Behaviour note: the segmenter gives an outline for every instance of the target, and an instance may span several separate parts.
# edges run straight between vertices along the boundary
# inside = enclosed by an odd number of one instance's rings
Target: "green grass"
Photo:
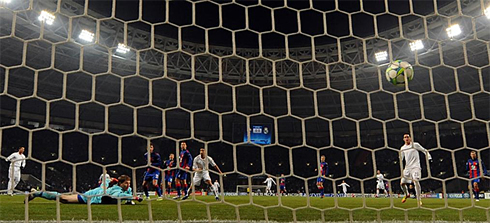
[[[460,221],[460,211],[454,208],[461,208],[463,221],[487,221],[487,213],[490,206],[490,200],[481,200],[472,207],[470,199],[448,199],[449,208],[445,208],[444,199],[423,199],[424,203],[423,209],[417,207],[416,202],[413,198],[402,204],[399,199],[373,198],[366,198],[364,202],[362,198],[337,198],[338,207],[334,206],[336,201],[332,198],[321,199],[316,197],[308,199],[304,197],[281,197],[280,203],[278,197],[264,197],[232,196],[225,197],[225,202],[216,202],[212,196],[206,196],[202,197],[196,196],[194,200],[185,201],[178,203],[172,200],[156,201],[151,201],[152,220],[179,220],[178,211],[179,204],[183,220],[208,220],[208,207],[212,220],[237,220],[237,210],[241,220],[267,220],[284,222],[293,220],[295,214],[297,221],[317,221],[322,219],[322,210],[325,221],[345,221],[350,219],[350,211],[352,211],[352,221],[376,221],[378,213],[382,221],[397,220],[405,220],[405,212],[409,220],[422,221],[431,221],[433,213],[435,213],[435,220],[450,221]],[[25,206],[23,202],[24,196],[2,196],[0,198],[0,221],[19,220],[24,220]],[[45,200],[41,198],[37,198],[29,203],[29,220],[56,220],[56,202]],[[88,206],[83,204],[60,204],[60,213],[61,220],[88,220]],[[149,204],[144,201],[135,205],[122,205],[122,220],[149,220]],[[108,220],[115,221],[119,220],[117,205],[91,205],[92,220]]]

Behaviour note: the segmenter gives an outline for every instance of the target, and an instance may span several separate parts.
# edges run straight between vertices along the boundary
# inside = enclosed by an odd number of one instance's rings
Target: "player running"
[[[169,159],[164,162],[164,168],[168,169],[169,170],[165,170],[165,180],[164,182],[166,186],[166,190],[167,196],[170,196],[171,189],[173,180],[175,176],[175,170],[171,169],[172,168],[176,166],[175,160],[175,156],[172,152],[169,156]]]
[[[24,154],[25,149],[24,147],[20,147],[18,151],[13,153],[9,156],[6,159],[7,162],[12,162],[10,163],[8,176],[9,180],[7,188],[7,194],[11,196],[13,196],[13,191],[20,181],[21,179],[21,169],[25,168],[26,162],[26,158]]]
[[[181,142],[181,150],[179,158],[180,164],[180,168],[177,170],[175,178],[175,184],[177,192],[177,196],[173,199],[177,199],[181,198],[181,189],[184,193],[184,196],[186,196],[188,187],[187,182],[187,176],[188,172],[185,170],[190,170],[191,168],[191,164],[193,159],[192,156],[187,148],[187,146],[186,142]]]
[[[320,167],[319,172],[320,176],[317,179],[317,184],[316,182],[317,187],[320,191],[321,198],[324,198],[324,188],[323,184],[325,180],[325,178],[328,174],[328,165],[325,160],[326,160],[326,158],[323,154],[321,157],[320,163]]]
[[[387,197],[388,197],[387,191],[385,187],[384,177],[383,174],[381,174],[380,170],[377,170],[377,174],[376,176],[377,180],[377,184],[376,197],[379,197],[379,194],[380,190],[383,190],[386,198]]]
[[[265,183],[266,185],[266,187],[265,194],[268,195],[272,196],[273,194],[271,188],[272,188],[272,184],[276,185],[276,183],[272,177],[270,176],[268,176],[266,180],[262,183]]]
[[[219,196],[219,191],[220,185],[218,181],[219,180],[215,180],[215,182],[213,183],[214,189],[215,187],[217,189],[216,194],[217,192],[216,196]]]
[[[280,188],[280,192],[283,197],[286,193],[287,196],[286,187],[286,180],[283,173],[282,175],[281,173],[281,178],[279,179],[280,185],[279,183]]]
[[[208,164],[209,164],[215,168],[221,175],[222,173],[220,169],[211,157],[206,155],[206,150],[203,148],[200,149],[200,154],[193,159],[193,171],[195,171],[191,187],[189,187],[189,192],[188,190],[187,194],[181,199],[184,200],[188,198],[191,191],[192,186],[200,186],[202,180],[204,180],[206,184],[208,184],[212,191],[214,192],[216,200],[219,200],[218,193],[218,188],[213,186],[209,173],[209,171]]]
[[[476,201],[479,201],[479,196],[480,188],[479,190],[480,176],[481,172],[480,171],[480,167],[483,174],[484,175],[488,175],[487,170],[483,162],[479,159],[477,157],[476,151],[471,151],[470,154],[470,158],[466,163],[466,171],[468,171],[470,180],[471,180],[471,184],[469,186],[469,190],[472,190]]]
[[[338,185],[338,187],[342,187],[343,193],[345,198],[346,196],[347,198],[347,187],[350,187],[350,185],[345,182],[345,181],[344,179],[340,185]]]
[[[416,197],[420,206],[422,205],[420,194],[421,194],[421,189],[419,181],[421,177],[421,173],[420,158],[418,151],[424,152],[428,160],[431,160],[432,158],[429,152],[417,142],[412,142],[411,136],[405,133],[403,139],[405,143],[400,150],[402,160],[405,160],[405,167],[403,171],[403,175],[400,183],[403,191],[405,195],[403,199],[402,198],[402,203],[405,203],[407,199],[410,195],[408,191],[407,184],[414,183],[416,193]]]
[[[149,149],[150,154],[148,155],[148,152],[144,154],[145,160],[148,161],[148,156],[150,157],[150,162],[151,166],[147,168],[147,169],[144,174],[143,183],[142,185],[146,199],[150,199],[148,189],[149,191],[150,184],[152,184],[155,189],[158,196],[158,200],[162,200],[162,193],[161,188],[159,184],[160,170],[156,168],[161,167],[161,163],[162,164],[160,155],[158,153],[154,152],[154,146],[151,142]]]

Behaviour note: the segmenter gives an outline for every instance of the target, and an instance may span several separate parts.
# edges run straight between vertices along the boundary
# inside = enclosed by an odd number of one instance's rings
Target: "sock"
[[[479,199],[479,189],[475,189],[474,191],[475,199]]]
[[[407,185],[405,184],[403,185],[401,185],[402,190],[407,197],[409,195]]]
[[[46,191],[48,192],[38,192],[34,193],[34,197],[40,197],[50,200],[56,200],[56,197],[60,195],[58,192]]]
[[[218,197],[218,189],[216,187],[212,186],[211,187],[215,195],[215,197]]]
[[[170,195],[171,190],[170,186],[167,186],[166,190],[168,195]]]
[[[178,197],[179,196],[181,196],[181,187],[180,183],[176,183],[176,188]]]
[[[422,198],[420,197],[421,191],[421,187],[419,182],[418,181],[414,181],[415,186],[416,198],[418,199]]]
[[[320,194],[323,198],[324,194],[324,188],[323,187],[319,187],[320,191]]]
[[[187,191],[188,187],[187,183],[184,183],[183,192],[184,190],[184,196],[188,195],[187,194]]]
[[[379,189],[377,189],[376,192],[376,196],[379,196]]]
[[[146,197],[149,197],[148,187],[147,186],[143,186],[144,193]]]
[[[157,195],[159,197],[163,196],[162,195],[162,190],[159,185],[155,186]]]

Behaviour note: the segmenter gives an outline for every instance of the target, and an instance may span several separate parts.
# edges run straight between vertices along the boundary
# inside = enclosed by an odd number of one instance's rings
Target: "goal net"
[[[483,169],[483,164],[490,165],[490,3],[486,0],[431,1],[405,0],[328,0],[209,0],[150,1],[142,0],[0,0],[0,158],[6,159],[25,146],[26,166],[18,168],[24,179],[15,189],[12,196],[0,196],[0,221],[230,221],[490,221],[490,181]],[[102,172],[114,177],[129,175],[132,195],[144,195],[143,181],[148,178],[149,200],[127,206],[121,198],[114,205],[62,204],[68,195],[81,194],[98,187]],[[404,134],[410,134],[414,140],[429,151],[432,161],[420,152],[422,206],[414,198],[401,203],[404,194],[400,185],[405,164],[399,156]],[[213,189],[203,180],[197,188],[190,187],[193,178],[202,173],[183,168],[188,164],[180,158],[182,141],[186,143],[192,157],[199,156],[201,147],[212,158],[221,171],[209,166],[210,182],[219,184],[219,197],[215,199]],[[390,61],[401,60],[413,66],[414,78],[407,84],[396,86],[388,81],[385,73]],[[15,184],[15,160],[0,163],[0,193],[10,194],[8,183]],[[247,188],[264,191],[265,176],[271,176],[277,184],[272,187],[279,196],[255,196],[240,193]],[[176,166],[172,170],[188,173],[178,181],[165,182],[164,176],[175,176],[163,164],[174,153]],[[25,203],[36,194],[31,188],[58,193],[49,200],[40,197]],[[160,175],[155,186],[145,173],[153,166]],[[386,191],[378,191],[377,170],[383,174]],[[173,199],[181,192],[189,187],[191,195],[187,200]],[[151,161],[150,144],[161,157],[161,163]],[[159,188],[163,189],[162,198],[155,195]]]

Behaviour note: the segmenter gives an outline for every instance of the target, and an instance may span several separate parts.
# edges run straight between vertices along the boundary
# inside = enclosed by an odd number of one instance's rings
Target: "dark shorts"
[[[285,190],[286,186],[285,188],[285,185],[280,185],[280,190]]]
[[[172,183],[173,181],[173,176],[169,175],[166,175],[165,178],[165,182],[168,183],[168,182]]]
[[[145,181],[149,181],[158,180],[159,178],[159,173],[157,172],[153,173],[145,173],[144,180]]]
[[[318,177],[317,180],[317,185],[318,183],[322,183],[326,180],[322,177]]]
[[[82,195],[79,194],[77,197],[79,203],[82,204],[86,204],[85,200],[83,199]]]
[[[175,178],[178,179],[182,180],[186,180],[187,178],[188,172],[178,169],[180,170],[177,170]]]
[[[480,178],[476,178],[478,179],[473,179],[471,182],[472,184],[476,182],[476,183],[480,183]]]

